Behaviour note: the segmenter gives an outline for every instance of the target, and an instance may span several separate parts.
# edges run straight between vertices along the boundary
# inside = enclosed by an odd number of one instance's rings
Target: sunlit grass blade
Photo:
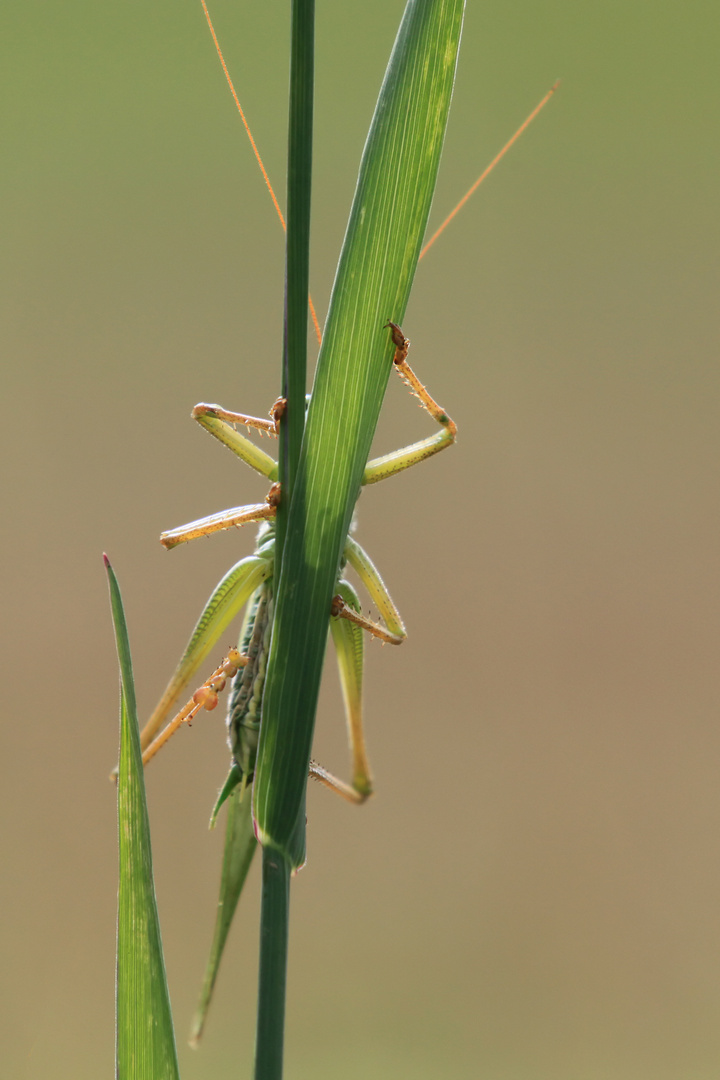
[[[117,991],[116,1074],[119,1080],[178,1080],[179,1074],[152,872],[152,859],[130,649],[121,596],[115,575],[106,556],[112,611],[121,675],[121,720],[118,780],[119,882],[117,949]]]
[[[193,1021],[190,1038],[191,1045],[197,1045],[201,1037],[229,930],[257,845],[253,829],[250,792],[246,790],[241,801],[237,788],[227,801],[227,822],[219,899],[212,945],[199,1001]]]
[[[304,797],[320,678],[325,650],[331,597],[341,555],[390,372],[393,349],[385,322],[402,322],[432,199],[452,91],[463,12],[463,0],[409,0],[385,77],[362,160],[359,179],[333,291],[306,424],[298,473],[289,510],[287,537],[278,589],[254,792],[256,824],[261,841],[283,852],[295,867],[304,859]]]
[[[297,471],[305,422],[305,398],[307,375],[307,340],[313,132],[314,78],[314,0],[291,0],[291,43],[289,95],[285,312],[282,395],[287,400],[287,412],[280,427],[279,438],[279,477],[285,497],[278,509],[276,528],[276,561],[281,564],[287,524],[287,511]]]

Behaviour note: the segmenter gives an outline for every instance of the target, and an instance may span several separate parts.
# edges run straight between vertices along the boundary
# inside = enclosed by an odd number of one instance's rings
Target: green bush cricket
[[[234,678],[228,713],[228,732],[234,760],[213,812],[213,823],[223,802],[230,799],[218,918],[201,1001],[193,1027],[193,1039],[200,1035],[229,926],[256,846],[248,797],[242,798],[255,770],[267,656],[272,624],[274,565],[274,518],[282,493],[277,482],[278,468],[275,460],[234,429],[237,423],[273,435],[283,422],[283,401],[277,401],[267,421],[207,405],[196,406],[192,416],[216,438],[272,483],[265,503],[234,508],[164,533],[161,540],[167,548],[210,533],[254,522],[262,523],[254,554],[240,561],[226,574],[211,595],[178,666],[158,706],[142,734],[143,762],[147,762],[182,723],[190,721],[200,708],[213,709],[228,678]],[[336,648],[353,761],[351,783],[344,783],[312,760],[309,774],[350,801],[362,803],[373,790],[362,725],[363,631],[397,645],[406,638],[403,622],[375,566],[353,537],[347,535],[328,620]],[[441,430],[408,447],[367,462],[361,484],[367,485],[396,474],[451,445],[456,436],[456,426],[418,380],[407,363],[408,342],[398,324],[391,321],[375,329],[375,333],[389,329],[394,348],[393,365]],[[226,628],[247,604],[238,650],[233,649],[170,723],[163,727],[187,687]],[[355,570],[381,615],[382,624],[362,617],[358,596],[341,574],[347,563]],[[552,89],[465,197],[463,203],[553,93]]]

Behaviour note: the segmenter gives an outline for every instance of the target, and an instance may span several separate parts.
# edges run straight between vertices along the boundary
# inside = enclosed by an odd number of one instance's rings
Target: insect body
[[[272,601],[270,578],[258,591],[248,609],[247,627],[241,645],[248,658],[248,663],[235,677],[227,714],[228,739],[232,753],[233,767],[239,770],[244,784],[251,780],[254,772],[260,728],[262,698],[271,625]]]

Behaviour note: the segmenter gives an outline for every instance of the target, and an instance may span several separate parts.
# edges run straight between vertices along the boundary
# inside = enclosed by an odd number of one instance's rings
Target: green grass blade
[[[288,181],[285,320],[283,371],[283,396],[287,399],[288,408],[281,426],[279,442],[279,474],[283,492],[283,501],[278,513],[276,531],[276,559],[281,564],[287,521],[287,509],[294,485],[304,428],[307,361],[307,339],[313,126],[314,69],[314,0],[293,0],[291,18],[291,47],[288,136]]]
[[[317,699],[326,642],[330,602],[341,554],[390,372],[393,348],[383,325],[389,319],[402,322],[429,212],[449,109],[463,14],[463,0],[409,0],[391,57],[364,152],[356,193],[334,287],[309,410],[296,482],[289,511],[287,538],[278,590],[254,792],[256,822],[262,842],[280,850],[298,866],[304,859],[304,799]]]
[[[257,845],[253,829],[250,792],[246,790],[242,801],[237,791],[227,799],[227,818],[224,853],[219,898],[213,939],[200,997],[192,1025],[190,1039],[191,1045],[196,1046],[201,1037],[228,934],[237,906]]]
[[[119,1080],[179,1080],[178,1065],[152,873],[152,858],[130,650],[121,596],[113,570],[105,556],[121,678],[121,709],[120,760],[118,774],[119,875],[117,962],[117,997],[116,1074]]]

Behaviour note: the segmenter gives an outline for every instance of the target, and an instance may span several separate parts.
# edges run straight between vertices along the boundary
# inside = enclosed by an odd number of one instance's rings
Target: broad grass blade
[[[119,882],[117,946],[117,995],[116,1074],[119,1080],[179,1080],[177,1057],[152,872],[152,859],[130,649],[121,595],[114,572],[106,557],[112,610],[121,676],[120,759],[118,773]]]
[[[304,861],[304,800],[316,707],[326,642],[331,597],[344,544],[390,372],[393,349],[384,325],[389,319],[402,323],[432,200],[451,96],[463,15],[463,0],[409,0],[383,83],[363,157],[356,192],[333,290],[303,440],[299,467],[289,510],[287,534],[278,586],[254,793],[256,827],[260,842],[277,849],[296,867]]]

